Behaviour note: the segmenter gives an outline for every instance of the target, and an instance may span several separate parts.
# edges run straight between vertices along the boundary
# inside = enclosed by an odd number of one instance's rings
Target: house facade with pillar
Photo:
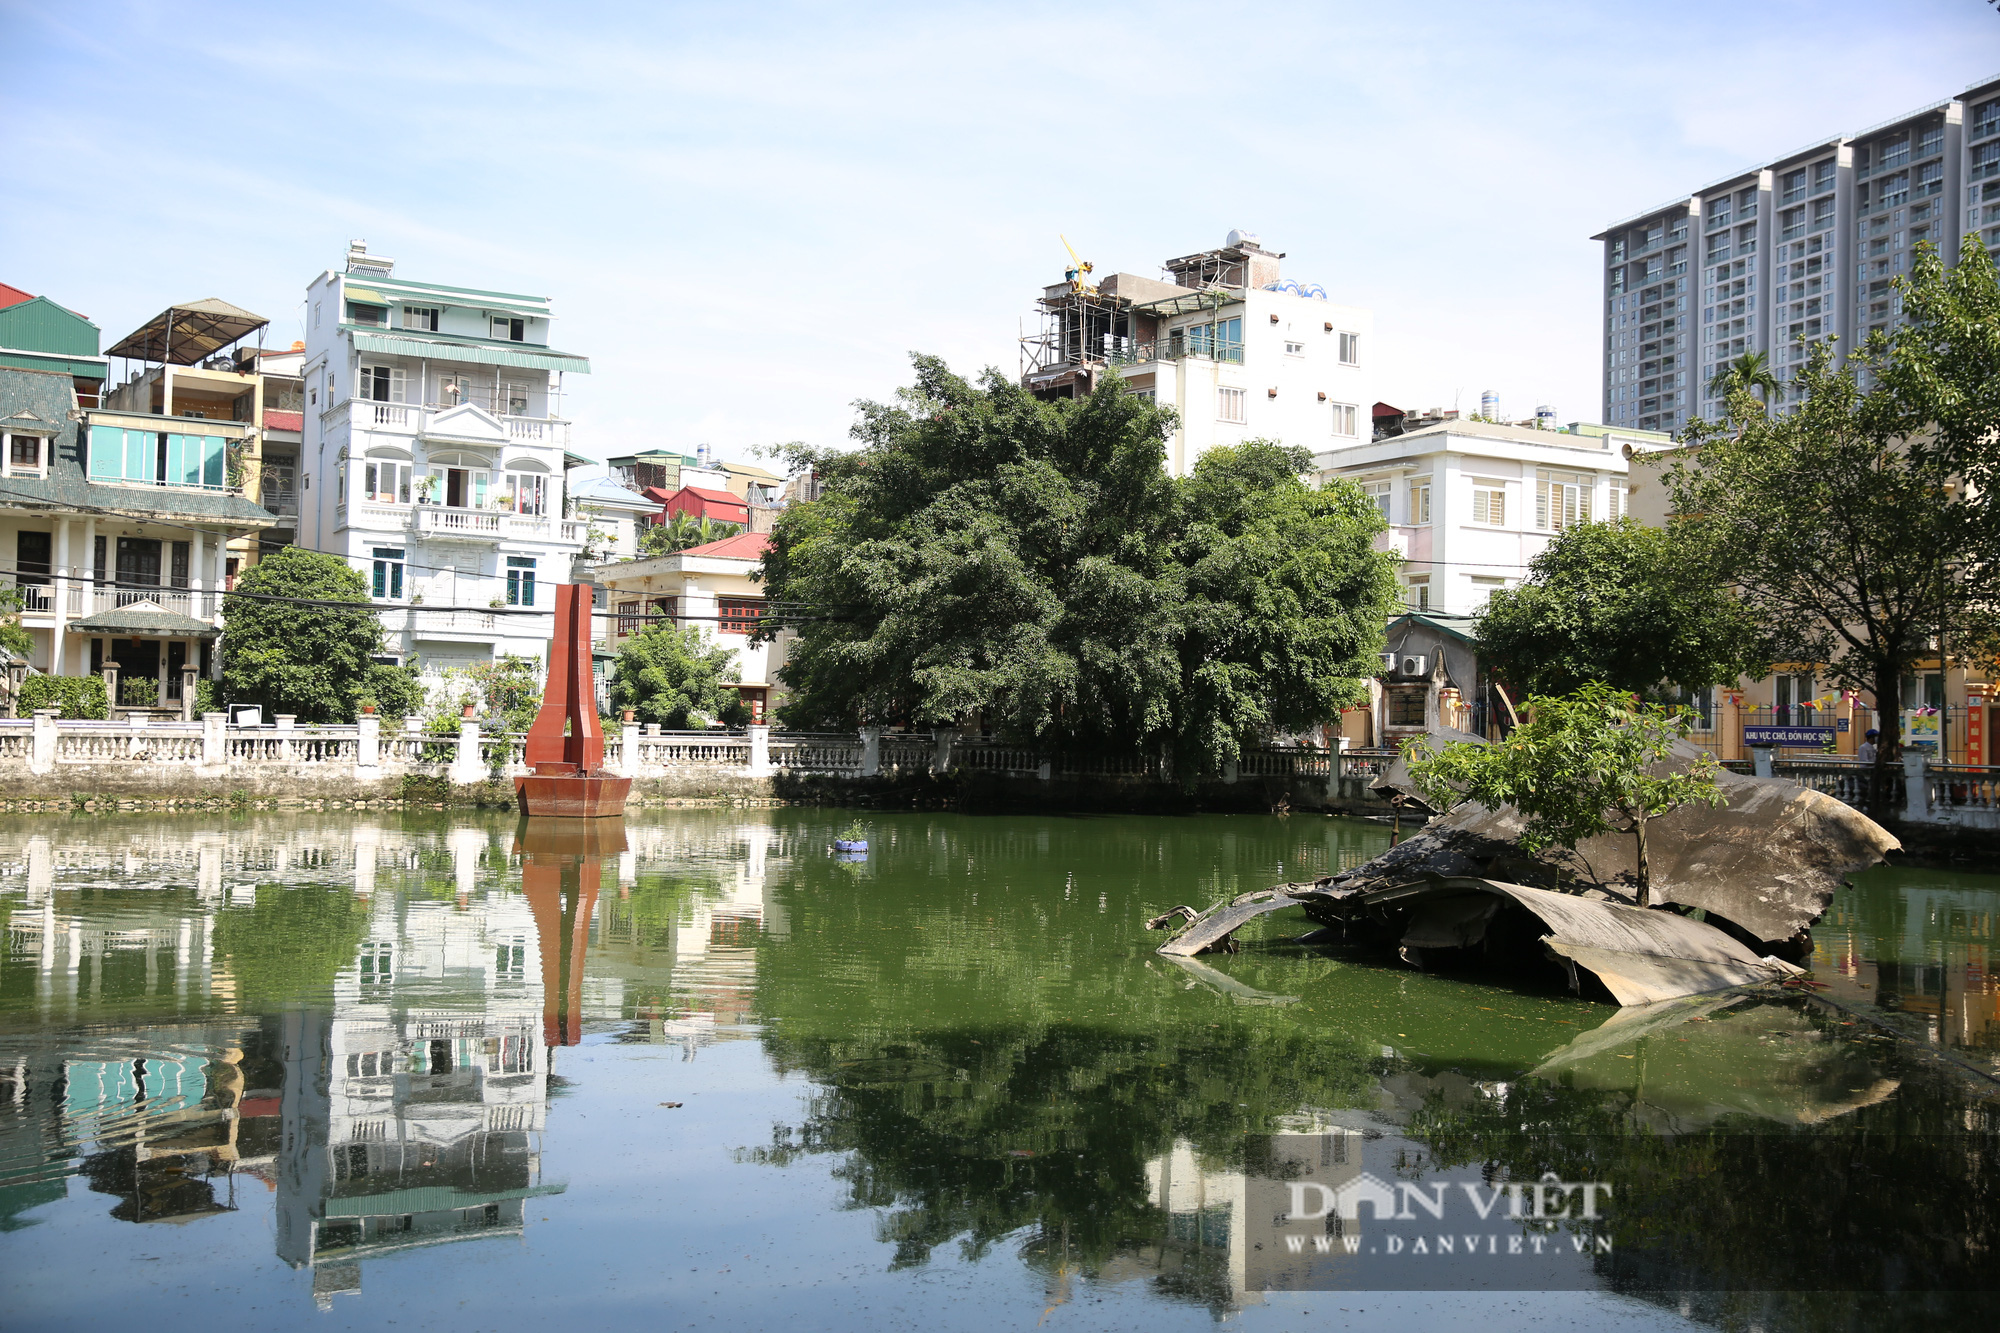
[[[188,665],[211,674],[230,546],[273,526],[274,519],[233,484],[223,461],[243,426],[234,421],[176,418],[126,409],[82,409],[68,374],[0,367],[0,547],[10,572],[0,577],[19,601],[21,622],[35,642],[30,665],[45,673],[76,676],[97,673],[115,661],[126,679],[151,678],[157,707],[178,706]]]

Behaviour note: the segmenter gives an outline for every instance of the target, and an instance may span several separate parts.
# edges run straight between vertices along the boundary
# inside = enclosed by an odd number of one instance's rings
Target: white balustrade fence
[[[369,717],[344,725],[296,725],[287,717],[253,729],[227,726],[219,713],[194,724],[70,721],[43,714],[35,718],[0,721],[0,766],[15,763],[39,774],[77,765],[183,765],[208,771],[331,773],[342,770],[363,778],[410,772],[448,776],[455,782],[474,782],[526,773],[525,735],[482,733],[475,719],[448,733],[410,731],[400,722]],[[627,724],[604,737],[604,765],[609,771],[639,778],[708,770],[754,776],[788,773],[887,778],[952,771],[1049,779],[1059,776],[1162,780],[1172,775],[1161,754],[1058,753],[943,734],[829,733],[677,731]],[[1337,770],[1340,777],[1373,778],[1389,756],[1336,754],[1302,749],[1271,749],[1246,752],[1234,776],[1326,780]]]

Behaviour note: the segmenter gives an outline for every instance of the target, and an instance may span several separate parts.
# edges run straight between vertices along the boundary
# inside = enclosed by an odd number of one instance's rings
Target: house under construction
[[[1119,272],[1092,286],[1090,264],[1074,259],[1063,282],[1046,287],[1037,303],[1041,328],[1021,338],[1021,384],[1043,400],[1088,396],[1114,368],[1127,389],[1175,409],[1180,423],[1168,445],[1168,466],[1181,474],[1206,447],[1260,437],[1301,445],[1318,454],[1360,442],[1374,398],[1366,386],[1361,349],[1372,332],[1371,312],[1332,304],[1321,287],[1280,278],[1281,253],[1265,250],[1253,234],[1236,231],[1218,248],[1169,259],[1160,279]]]
[[[1241,299],[1234,294],[1244,289],[1278,289],[1280,255],[1263,250],[1254,237],[1233,231],[1226,246],[1165,261],[1162,280],[1120,272],[1093,286],[1088,283],[1090,265],[1074,263],[1064,282],[1048,286],[1037,304],[1042,315],[1040,332],[1022,337],[1022,384],[1042,398],[1085,396],[1095,388],[1106,366],[1132,366],[1172,350],[1159,346],[1162,327],[1176,316],[1216,310]]]

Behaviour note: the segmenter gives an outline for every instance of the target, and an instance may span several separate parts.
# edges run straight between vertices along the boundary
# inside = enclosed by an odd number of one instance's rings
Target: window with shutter
[[[1505,526],[1505,490],[1497,487],[1475,487],[1473,494],[1473,521],[1478,525]]]
[[[1546,531],[1560,531],[1590,520],[1590,494],[1593,482],[1590,476],[1545,472],[1538,473],[1536,488],[1536,528]]]

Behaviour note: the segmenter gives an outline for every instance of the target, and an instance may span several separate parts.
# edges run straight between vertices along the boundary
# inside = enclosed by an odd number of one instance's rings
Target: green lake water
[[[865,813],[866,859],[829,854],[850,810],[659,810],[555,837],[498,816],[258,814],[229,819],[87,818],[0,821],[0,1328],[210,1327],[220,1318],[316,1327],[941,1329],[1430,1327],[1470,1317],[1488,1326],[1878,1328],[1930,1317],[1956,1326],[2000,1312],[2000,1100],[1986,1071],[2000,1073],[2000,876],[1877,868],[1843,891],[1814,935],[1820,995],[1716,996],[1638,1011],[1425,974],[1384,959],[1292,944],[1310,924],[1294,912],[1262,919],[1235,955],[1159,959],[1148,916],[1361,863],[1389,845],[1380,825],[1314,816],[1139,818]]]

